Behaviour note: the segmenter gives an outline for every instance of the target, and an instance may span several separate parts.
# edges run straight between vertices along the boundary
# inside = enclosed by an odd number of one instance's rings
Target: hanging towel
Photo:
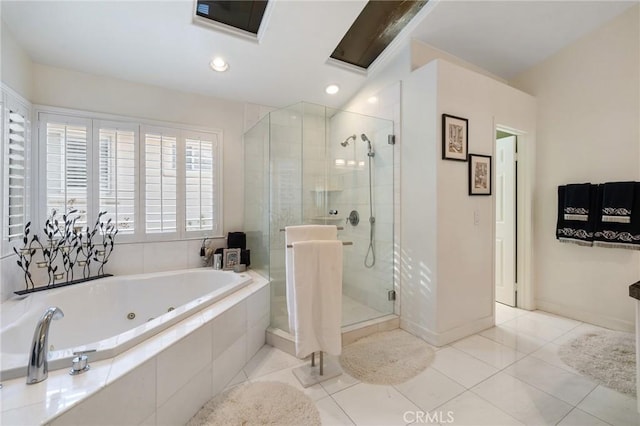
[[[292,245],[297,242],[315,240],[337,240],[337,227],[326,225],[304,225],[300,226],[290,226],[285,228],[285,245]],[[289,328],[292,334],[297,324],[295,300],[296,300],[295,294],[293,263],[293,250],[290,248],[285,250],[286,280],[287,306],[289,321]]]
[[[563,204],[564,218],[566,220],[582,221],[586,222],[589,220],[591,196],[591,183],[585,183],[583,184],[572,184],[566,185]]]
[[[323,351],[336,356],[341,354],[342,290],[342,242],[335,240],[313,240],[292,243],[293,278],[295,290],[294,308],[296,321],[291,331],[295,338],[296,357],[303,358],[317,351]]]
[[[594,235],[595,245],[603,247],[618,248],[623,248],[640,250],[640,183],[635,182],[633,185],[633,203],[629,209],[631,211],[628,223],[604,221],[602,216],[598,214],[598,219],[596,222],[596,228]],[[602,188],[601,192],[602,202],[604,202],[605,185],[600,185]]]
[[[556,237],[559,241],[586,246],[592,246],[593,242],[595,225],[595,212],[597,211],[598,189],[598,185],[584,184],[576,185],[558,186],[558,209],[557,218]],[[577,221],[571,212],[568,217],[573,217],[574,219],[567,219],[566,206],[567,197],[566,193],[568,186],[580,186],[583,188],[573,193],[571,200],[576,200],[577,194],[584,191],[583,185],[588,185],[588,189],[589,195],[585,197],[589,200],[589,204],[579,203],[583,207],[575,207],[580,209],[580,215],[586,212],[587,220],[577,219]],[[584,199],[584,192],[581,197]],[[573,210],[574,212],[579,210]]]
[[[613,183],[604,183],[602,203],[602,222],[630,223],[632,210],[634,199],[634,182],[617,182]]]

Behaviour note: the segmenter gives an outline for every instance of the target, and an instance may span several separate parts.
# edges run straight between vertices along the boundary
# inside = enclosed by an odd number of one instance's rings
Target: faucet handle
[[[68,374],[73,375],[78,375],[83,373],[89,370],[90,366],[88,363],[88,357],[85,353],[95,352],[95,348],[91,350],[75,352],[74,351],[74,355],[78,355],[72,360],[72,367]]]

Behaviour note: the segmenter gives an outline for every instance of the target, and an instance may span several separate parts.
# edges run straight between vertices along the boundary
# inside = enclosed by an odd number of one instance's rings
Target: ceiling
[[[207,95],[280,107],[303,100],[335,107],[343,105],[366,81],[367,75],[327,64],[327,59],[365,5],[367,0],[273,0],[267,26],[259,43],[192,24],[193,1],[16,1],[2,0],[2,21],[35,62]],[[406,42],[412,36],[507,79],[511,78],[607,21],[637,2],[601,1],[519,1],[515,0],[481,1],[431,0],[410,27],[400,35]],[[224,73],[213,72],[208,65],[211,58],[220,55],[230,63],[230,69]],[[323,90],[329,83],[337,83],[342,89],[337,95],[327,95]],[[382,68],[394,57],[387,54],[375,67]]]

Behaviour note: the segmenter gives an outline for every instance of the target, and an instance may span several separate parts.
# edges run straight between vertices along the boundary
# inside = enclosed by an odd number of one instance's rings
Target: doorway
[[[495,212],[496,223],[495,228],[495,293],[496,301],[512,307],[517,306],[517,267],[518,263],[517,242],[517,222],[518,214],[517,210],[518,184],[517,155],[518,139],[516,135],[498,129],[496,133],[496,168],[495,177],[496,181]]]

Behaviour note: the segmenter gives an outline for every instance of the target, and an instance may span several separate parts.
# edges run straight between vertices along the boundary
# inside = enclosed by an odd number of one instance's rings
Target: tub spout
[[[50,324],[52,320],[56,320],[64,317],[62,310],[57,307],[49,307],[38,322],[36,326],[31,347],[30,356],[27,373],[27,384],[34,384],[42,381],[46,379],[48,375],[48,336]]]

